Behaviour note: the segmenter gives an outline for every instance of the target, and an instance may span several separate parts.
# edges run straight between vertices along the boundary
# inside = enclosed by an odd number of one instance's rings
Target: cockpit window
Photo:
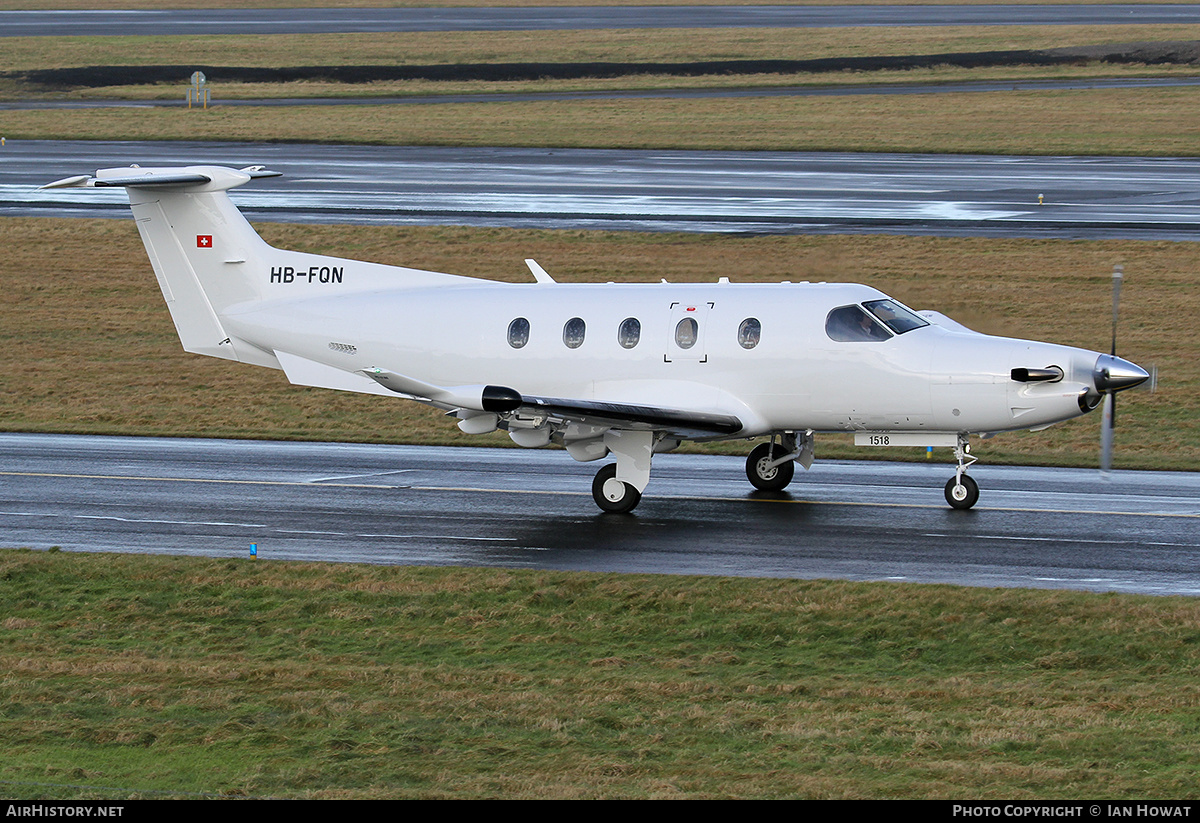
[[[867,302],[863,304],[870,312],[896,334],[903,334],[914,329],[930,325],[929,323],[906,307],[889,298]]]
[[[877,342],[889,339],[893,335],[872,316],[858,305],[850,305],[833,309],[827,317],[826,332],[831,339],[840,342]]]
[[[529,339],[530,323],[526,318],[518,317],[511,322],[508,329],[508,343],[514,348],[520,348],[526,345]]]

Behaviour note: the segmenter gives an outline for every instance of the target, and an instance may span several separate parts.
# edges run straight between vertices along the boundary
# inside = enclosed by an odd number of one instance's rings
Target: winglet
[[[552,284],[556,283],[552,276],[547,273],[534,259],[525,259],[526,264],[534,276],[537,283],[546,284]]]
[[[87,186],[89,181],[93,179],[91,175],[77,175],[52,182],[38,187],[40,189],[45,189],[75,187],[82,187]]]

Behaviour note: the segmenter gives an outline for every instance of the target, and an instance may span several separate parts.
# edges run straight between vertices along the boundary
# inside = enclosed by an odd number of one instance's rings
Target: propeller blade
[[[1112,303],[1112,333],[1111,354],[1116,357],[1117,351],[1117,331],[1119,312],[1120,291],[1123,278],[1123,266],[1119,264],[1114,266],[1112,277],[1113,284]]]
[[[1115,394],[1119,390],[1136,386],[1146,381],[1150,375],[1144,370],[1132,363],[1117,357],[1117,330],[1118,326],[1120,293],[1123,277],[1123,265],[1116,264],[1112,273],[1112,310],[1111,353],[1110,357],[1100,356],[1093,371],[1093,377],[1096,388],[1104,394],[1101,427],[1101,445],[1100,466],[1105,475],[1111,470],[1115,423]]]
[[[1111,470],[1114,433],[1115,394],[1111,391],[1104,394],[1101,427],[1101,445],[1100,468],[1105,474]]]

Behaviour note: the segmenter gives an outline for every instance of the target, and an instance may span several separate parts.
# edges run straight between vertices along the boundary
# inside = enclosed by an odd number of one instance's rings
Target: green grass
[[[185,65],[189,63],[244,67],[439,65],[443,64],[613,62],[681,62],[723,60],[793,60],[1037,49],[1115,43],[1192,40],[1200,36],[1200,26],[1193,24],[1130,25],[866,27],[828,28],[601,29],[597,30],[274,34],[6,37],[4,71],[95,66]],[[1121,65],[1109,65],[1108,73],[1125,71]]]
[[[1190,599],[896,585],[462,569],[421,569],[12,550],[0,552],[0,589],[7,607],[0,628],[0,712],[6,733],[0,785],[8,798],[95,798],[212,795],[291,797],[526,797],[1095,798],[1196,797],[1195,764],[1200,756],[1200,602]]]

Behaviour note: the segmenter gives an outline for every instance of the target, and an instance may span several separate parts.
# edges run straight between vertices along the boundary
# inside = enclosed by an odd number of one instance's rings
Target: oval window
[[[696,344],[698,335],[698,322],[693,318],[689,317],[685,317],[677,324],[675,332],[675,340],[680,349],[690,349]]]
[[[752,349],[759,343],[761,334],[761,326],[760,321],[756,318],[746,318],[740,325],[738,331],[738,341],[741,346],[746,349]]]
[[[640,339],[640,321],[631,317],[624,320],[619,327],[618,336],[619,344],[626,349],[630,349],[636,346]]]
[[[508,343],[514,348],[520,348],[526,345],[529,339],[530,323],[526,318],[520,317],[513,320],[508,327]]]
[[[568,348],[574,349],[579,347],[583,344],[585,335],[586,327],[584,320],[578,317],[567,320],[563,330],[563,341]]]

